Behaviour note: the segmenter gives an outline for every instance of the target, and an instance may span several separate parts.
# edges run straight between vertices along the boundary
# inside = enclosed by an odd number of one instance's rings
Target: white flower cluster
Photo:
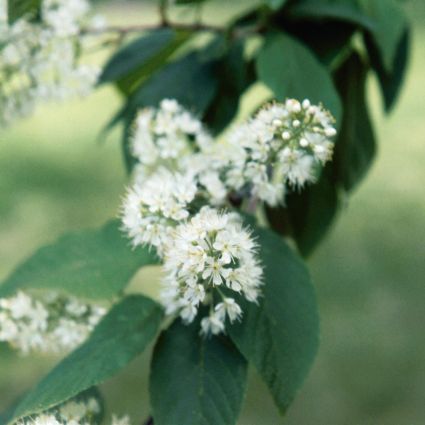
[[[234,299],[227,294],[240,293],[249,301],[256,301],[261,283],[262,270],[256,257],[256,246],[248,231],[243,228],[238,214],[219,213],[216,209],[205,206],[189,220],[176,227],[165,249],[164,260],[165,279],[161,298],[168,314],[179,313],[182,319],[189,324],[196,316],[201,305],[209,309],[209,315],[201,320],[202,332],[216,334],[224,331],[226,317],[232,322],[241,317],[243,311]]]
[[[92,425],[94,422],[87,421],[67,420],[59,418],[52,414],[43,414],[38,416],[16,423],[16,425]],[[128,416],[120,417],[113,415],[111,421],[111,425],[132,425]]]
[[[133,240],[133,246],[148,244],[155,247],[161,253],[170,235],[171,229],[176,226],[178,222],[189,217],[188,205],[193,201],[198,187],[190,176],[174,173],[165,168],[161,167],[158,171],[147,178],[144,184],[136,184],[129,190],[123,205],[123,226]]]
[[[99,402],[95,397],[89,397],[91,398],[79,400],[75,399],[67,402],[40,415],[19,421],[15,425],[89,425],[92,419],[100,414],[101,408]]]
[[[83,96],[88,94],[97,80],[99,71],[97,67],[76,63],[85,39],[78,36],[82,25],[88,21],[88,15],[90,7],[88,0],[41,0],[40,20],[30,20],[31,16],[25,16],[10,25],[3,24],[0,29],[0,125],[6,125],[18,118],[26,116],[32,112],[38,102],[49,100],[61,100],[76,96]]]
[[[139,163],[135,172],[135,183],[129,190],[123,202],[122,213],[123,228],[131,238],[134,246],[147,245],[155,248],[164,262],[166,276],[161,297],[168,314],[179,314],[187,322],[193,321],[199,310],[210,311],[201,321],[202,333],[224,333],[226,319],[232,322],[242,315],[241,309],[231,294],[237,291],[249,301],[255,301],[260,293],[262,270],[257,261],[255,244],[247,231],[242,228],[240,218],[236,213],[230,215],[223,211],[231,206],[231,200],[261,200],[272,206],[283,202],[286,186],[302,187],[306,182],[314,182],[320,167],[331,158],[333,145],[331,139],[335,134],[332,116],[320,106],[311,105],[309,101],[288,100],[283,104],[267,104],[254,118],[238,127],[227,144],[214,144],[201,123],[174,100],[162,100],[158,110],[151,108],[141,111],[135,120],[131,148]]]
[[[95,417],[99,415],[101,408],[96,398],[92,397],[85,400],[73,400],[65,403],[60,406],[40,415],[19,421],[14,425],[92,425]],[[111,421],[111,425],[130,425],[130,420],[128,416],[120,418],[113,416]]]
[[[132,239],[134,246],[147,244],[154,247],[161,254],[172,230],[179,222],[188,218],[197,200],[218,206],[224,203],[228,192],[220,177],[223,167],[223,163],[214,152],[214,146],[211,138],[199,119],[195,117],[174,100],[164,98],[158,109],[150,108],[141,110],[135,120],[131,142],[131,152],[138,161],[135,173],[135,183],[128,191],[123,203],[122,214],[123,227]]]
[[[199,120],[175,101],[171,99],[164,99],[160,104],[158,109],[152,108],[145,108],[138,113],[134,125],[131,140],[131,152],[139,162],[138,169],[139,178],[143,178],[149,175],[162,165],[175,169],[179,169],[179,161],[187,154],[206,149],[213,142]]]
[[[85,340],[100,320],[106,313],[106,309],[98,305],[83,302],[73,297],[67,297],[51,292],[36,295],[31,295],[21,291],[11,298],[0,298],[0,342],[6,342],[24,354],[32,352],[53,353],[70,351]]]
[[[186,323],[193,322],[200,306],[209,307],[209,315],[201,321],[202,330],[204,334],[224,332],[226,317],[232,322],[242,315],[240,307],[228,293],[239,293],[250,301],[256,301],[261,283],[262,270],[256,259],[256,246],[248,232],[242,228],[240,215],[236,214],[219,213],[215,208],[204,206],[197,213],[196,198],[203,192],[192,177],[161,168],[147,179],[145,185],[137,184],[129,190],[123,206],[123,227],[132,239],[133,245],[149,245],[155,247],[157,252],[164,259],[164,269],[166,273],[161,294],[161,299],[168,314],[178,313]]]
[[[226,182],[228,186],[236,190],[246,187],[252,195],[272,206],[283,203],[286,185],[302,187],[308,182],[315,182],[321,166],[332,158],[333,148],[332,138],[337,134],[333,126],[334,120],[330,113],[320,106],[312,105],[307,99],[301,103],[294,99],[288,99],[284,104],[274,103],[262,108],[254,118],[237,128],[230,137],[231,150],[229,170],[226,175]]]

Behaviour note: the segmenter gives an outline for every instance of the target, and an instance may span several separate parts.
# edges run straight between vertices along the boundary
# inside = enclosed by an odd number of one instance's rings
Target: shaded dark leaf
[[[370,34],[365,34],[365,43],[367,48],[370,61],[373,68],[377,75],[383,98],[386,112],[390,112],[395,104],[404,81],[409,57],[410,43],[410,29],[407,27],[400,40],[391,70],[390,72],[387,71],[382,62],[381,56]]]
[[[230,123],[237,113],[240,99],[244,92],[255,79],[252,68],[252,64],[246,61],[244,57],[244,41],[238,40],[231,44],[231,46],[224,51],[221,58],[216,65],[216,73],[218,82],[218,87],[217,94],[204,115],[204,121],[213,134],[218,134]]]
[[[71,233],[60,238],[57,242],[41,248],[31,257],[13,271],[0,287],[0,297],[7,297],[19,290],[26,289],[51,289],[68,293],[79,297],[96,299],[111,298],[123,289],[138,269],[144,265],[155,264],[159,261],[155,253],[146,248],[140,248],[132,250],[128,240],[120,229],[120,224],[119,220],[113,220],[100,229],[82,231]]]
[[[379,52],[383,66],[389,73],[393,72],[392,67],[395,61],[398,47],[406,29],[407,23],[405,15],[399,1],[395,0],[359,0],[363,10],[369,16],[375,21],[375,26],[369,30],[374,43]]]
[[[178,100],[181,104],[197,114],[202,114],[210,104],[217,89],[218,82],[214,73],[214,67],[215,63],[212,61],[202,62],[198,53],[194,52],[189,54],[178,60],[167,65],[146,81],[128,100],[127,110],[135,111],[139,108],[149,106],[157,106],[163,98],[172,98]]]
[[[340,203],[340,198],[338,186],[332,179],[332,166],[330,163],[322,173],[318,182],[305,188],[300,192],[293,192],[287,198],[287,208],[283,211],[287,212],[291,235],[296,242],[299,250],[302,255],[306,257],[310,255],[327,234],[337,214]],[[268,216],[273,224],[273,213],[268,213]]]
[[[189,325],[184,325],[178,318],[175,323],[167,330],[162,333],[154,349],[150,380],[150,390],[154,421],[155,425],[174,425],[178,424],[191,425],[235,425],[240,411],[246,383],[247,362],[228,338],[224,336],[214,336],[210,338],[204,338],[199,335],[199,320]]]
[[[107,82],[115,81],[144,66],[150,60],[161,52],[165,47],[171,43],[175,35],[174,30],[168,29],[159,29],[151,32],[133,41],[119,50],[116,54],[111,57],[106,64],[99,79],[100,84]]]
[[[243,355],[256,367],[269,389],[280,412],[285,412],[302,384],[310,368],[317,351],[319,324],[315,293],[306,268],[302,261],[287,245],[282,238],[270,230],[257,228],[254,233],[260,245],[260,254],[265,274],[263,292],[258,304],[240,300],[244,315],[242,321],[229,327],[228,332]]]
[[[359,5],[357,0],[299,0],[292,5],[288,12],[292,18],[305,18],[321,20],[340,20],[350,22],[354,24],[359,25],[370,30],[375,29],[375,22]]]
[[[12,24],[19,19],[24,16],[31,19],[37,18],[39,14],[41,6],[42,0],[8,0],[7,4],[8,10],[8,20],[10,24]]]
[[[336,62],[339,62],[346,53],[347,49],[351,49],[350,41],[356,29],[355,25],[346,22],[338,21],[326,21],[326,22],[306,20],[292,20],[282,17],[281,24],[290,34],[301,40],[312,50],[322,63],[329,68],[333,68]]]
[[[259,79],[273,91],[277,99],[281,101],[288,97],[303,99],[307,98],[313,103],[323,103],[325,107],[331,111],[338,123],[341,117],[341,103],[328,70],[319,62],[311,51],[303,44],[285,33],[276,33],[268,34],[264,45],[257,59],[257,67]]]
[[[352,190],[366,174],[373,160],[376,149],[376,142],[366,100],[366,81],[368,69],[357,52],[352,54],[335,75],[336,84],[343,100],[344,110],[342,125],[339,131],[335,147],[335,152],[333,162],[334,171],[336,180],[348,191]]]

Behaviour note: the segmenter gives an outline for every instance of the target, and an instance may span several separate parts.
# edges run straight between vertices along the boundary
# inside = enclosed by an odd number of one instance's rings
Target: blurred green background
[[[371,78],[369,95],[380,143],[379,156],[370,174],[347,204],[331,234],[309,262],[316,285],[321,309],[321,348],[313,369],[298,397],[284,420],[278,416],[265,388],[253,372],[240,425],[368,425],[425,425],[425,342],[423,328],[425,321],[424,297],[425,293],[425,118],[425,6],[422,0],[404,2],[413,23],[413,48],[405,88],[396,109],[389,118],[382,115],[376,82]],[[84,101],[39,108],[34,116],[0,133],[0,280],[39,246],[52,241],[65,231],[99,225],[117,213],[126,180],[121,157],[118,130],[99,142],[99,132],[120,102],[112,88],[103,88]],[[102,387],[113,411],[131,414],[136,425],[149,415],[147,380],[148,352],[128,366],[125,371]],[[42,357],[22,358],[0,345],[0,411],[38,380],[58,359]],[[151,6],[145,4],[132,18],[152,16]],[[149,286],[150,270],[138,276],[139,284]],[[116,20],[128,12],[122,4]]]

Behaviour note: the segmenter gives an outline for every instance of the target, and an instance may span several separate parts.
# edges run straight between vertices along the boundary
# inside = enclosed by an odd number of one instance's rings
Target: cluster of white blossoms
[[[224,332],[226,320],[232,322],[240,318],[243,312],[237,302],[236,293],[254,303],[260,295],[262,270],[257,258],[257,249],[249,232],[241,226],[242,219],[237,213],[227,214],[226,209],[232,208],[234,200],[263,201],[271,207],[283,202],[286,187],[301,188],[304,184],[315,181],[321,167],[332,157],[334,129],[332,115],[321,106],[311,105],[308,100],[301,102],[290,98],[284,104],[274,103],[263,107],[255,117],[235,129],[228,143],[213,143],[202,123],[174,100],[164,99],[158,109],[148,108],[139,113],[134,124],[131,150],[138,163],[135,169],[134,184],[128,191],[123,203],[122,212],[123,228],[132,240],[133,246],[144,245],[154,247],[164,262],[165,276],[161,299],[168,314],[179,314],[187,324],[194,320],[199,310],[209,313],[200,321],[203,334]]]
[[[134,246],[147,244],[156,248],[161,253],[170,235],[171,230],[179,221],[189,218],[188,206],[194,199],[198,188],[190,176],[170,171],[162,166],[157,172],[146,178],[145,184],[135,184],[128,192],[123,205],[123,212],[122,216],[123,226],[131,238]]]
[[[213,208],[205,206],[189,220],[176,227],[165,248],[164,261],[165,278],[161,298],[168,314],[178,313],[187,324],[193,321],[197,314],[200,306],[208,307],[209,315],[201,320],[201,325],[203,334],[216,334],[224,331],[226,316],[232,323],[241,317],[242,310],[235,300],[229,294],[239,293],[252,302],[257,300],[262,282],[262,270],[256,257],[257,247],[249,232],[242,227],[240,215],[236,214],[222,213]]]
[[[229,140],[231,147],[229,157],[230,165],[226,175],[226,182],[228,186],[236,190],[248,189],[253,196],[264,201],[272,207],[284,201],[285,189],[288,185],[294,187],[302,187],[309,182],[315,182],[322,166],[332,158],[333,148],[332,138],[337,134],[333,126],[334,120],[331,114],[321,106],[311,105],[310,101],[305,100],[301,103],[294,99],[288,99],[284,104],[274,103],[267,105],[259,111],[254,118],[235,129]]]
[[[66,297],[53,292],[33,295],[21,291],[9,298],[0,298],[0,342],[6,342],[24,354],[32,352],[52,353],[69,352],[84,341],[107,311],[103,306],[83,302],[73,297]]]
[[[50,414],[42,414],[26,420],[22,421],[16,423],[16,425],[93,425],[95,422],[85,420],[81,421],[73,420],[67,420],[62,418],[58,418],[56,415]],[[116,416],[112,416],[110,424],[113,425],[132,425],[128,416],[120,417]]]
[[[132,239],[133,246],[146,244],[154,247],[161,254],[173,228],[188,217],[196,209],[194,205],[197,201],[215,205],[222,205],[227,195],[227,191],[220,177],[224,164],[214,156],[214,145],[211,137],[203,126],[202,122],[173,99],[164,99],[160,104],[158,109],[148,108],[141,110],[136,117],[133,127],[131,141],[131,152],[138,161],[134,176],[135,183],[128,191],[123,203],[122,212],[123,227]]]
[[[32,112],[38,102],[52,100],[61,100],[76,96],[83,96],[89,93],[97,80],[99,72],[99,68],[86,64],[79,63],[78,59],[87,37],[82,37],[80,33],[82,26],[89,22],[90,5],[88,0],[41,0],[40,17],[24,16],[11,24],[3,23],[0,27],[0,126],[9,124],[18,118],[26,116]]]
[[[19,421],[14,425],[91,425],[94,423],[94,419],[99,416],[101,409],[100,405],[96,398],[92,397],[84,400],[73,400],[65,403],[45,413]],[[111,425],[130,425],[130,420],[128,416],[121,417],[113,416],[111,421]]]
[[[152,107],[143,109],[139,112],[134,123],[131,139],[131,151],[133,155],[139,161],[137,173],[140,179],[149,175],[162,165],[175,169],[179,169],[179,162],[186,154],[206,149],[213,142],[198,118],[185,109],[176,101],[172,99],[163,99],[157,109]]]

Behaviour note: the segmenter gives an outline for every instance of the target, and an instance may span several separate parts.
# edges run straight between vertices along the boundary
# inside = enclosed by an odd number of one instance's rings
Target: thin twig
[[[164,24],[157,24],[135,25],[122,27],[120,26],[109,26],[101,28],[86,28],[82,30],[82,34],[88,34],[99,35],[107,33],[116,33],[122,35],[126,35],[130,33],[146,32],[147,31],[156,30],[164,28],[168,28],[178,30],[195,32],[196,31],[206,31],[220,33],[224,33],[227,29],[224,27],[217,26],[199,23],[194,24],[172,23],[168,22]]]
[[[167,25],[168,20],[167,17],[167,10],[168,0],[160,0],[159,5],[159,14],[161,23],[163,26]]]
[[[222,34],[228,33],[232,38],[241,38],[250,35],[261,34],[264,30],[263,26],[258,25],[247,27],[237,27],[230,29],[225,27],[201,23],[188,24],[168,22],[165,24],[152,24],[123,26],[109,26],[101,28],[84,28],[81,33],[84,34],[100,35],[110,33],[115,33],[122,37],[132,33],[139,33],[161,29],[168,28],[176,30],[194,32],[212,32]]]

